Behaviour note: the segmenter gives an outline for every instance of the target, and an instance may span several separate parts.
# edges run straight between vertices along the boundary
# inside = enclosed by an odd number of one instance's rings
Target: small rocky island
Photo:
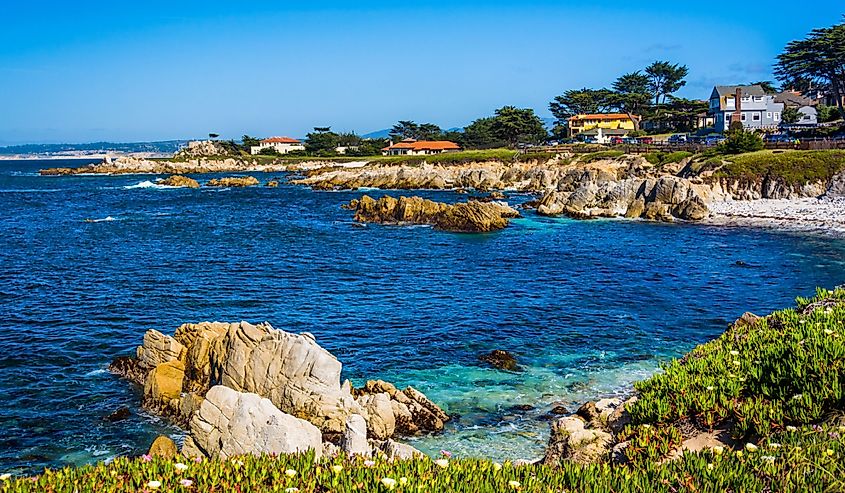
[[[355,221],[399,225],[408,224],[431,225],[440,230],[467,233],[489,232],[503,229],[508,226],[510,218],[520,217],[520,213],[503,202],[485,202],[474,200],[464,203],[449,204],[433,201],[419,197],[401,197],[397,199],[387,195],[377,200],[365,195],[360,199],[351,201],[345,208],[355,211]]]
[[[226,458],[246,454],[282,454],[313,450],[318,456],[341,451],[349,455],[369,456],[378,451],[397,458],[410,458],[419,453],[413,447],[396,442],[395,438],[442,431],[450,416],[412,386],[401,391],[391,384],[380,380],[368,381],[363,388],[355,389],[348,380],[341,383],[341,363],[308,333],[294,334],[275,329],[268,324],[205,322],[180,326],[172,337],[155,330],[148,330],[134,357],[115,358],[109,370],[143,387],[143,405],[147,409],[166,418],[190,431],[180,453],[192,457]]]

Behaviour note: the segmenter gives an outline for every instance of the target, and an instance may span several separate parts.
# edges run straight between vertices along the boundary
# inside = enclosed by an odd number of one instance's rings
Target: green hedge
[[[781,180],[788,184],[795,185],[802,185],[813,182],[828,180],[840,171],[845,170],[845,151],[839,150],[824,150],[820,151],[788,151],[777,153],[767,151],[723,157],[730,162],[717,171],[714,176],[738,179],[758,180],[767,177]]]

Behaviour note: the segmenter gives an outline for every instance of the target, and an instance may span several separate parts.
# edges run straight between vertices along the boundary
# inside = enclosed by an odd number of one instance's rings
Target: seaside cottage
[[[782,120],[782,115],[785,105],[781,102],[777,102],[775,95],[767,94],[760,85],[748,85],[744,86],[716,86],[711,94],[709,114],[714,118],[716,132],[726,132],[734,121],[742,123],[743,127],[748,130],[777,130]]]
[[[261,140],[259,146],[252,146],[250,150],[252,155],[257,155],[264,149],[269,148],[273,148],[280,154],[286,154],[295,151],[304,151],[305,147],[301,141],[287,137],[271,137],[266,139]]]
[[[418,155],[429,155],[453,152],[457,152],[462,149],[458,144],[448,141],[417,141],[413,139],[406,139],[396,144],[391,143],[391,145],[382,149],[383,156]]]
[[[569,137],[575,137],[584,132],[600,129],[602,129],[604,135],[610,135],[623,136],[636,129],[636,124],[632,117],[639,121],[641,117],[637,115],[630,117],[626,114],[622,113],[611,113],[607,114],[579,114],[574,116],[569,119]]]

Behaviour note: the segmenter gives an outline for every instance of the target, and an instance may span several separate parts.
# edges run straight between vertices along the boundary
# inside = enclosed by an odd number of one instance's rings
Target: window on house
[[[779,121],[781,118],[781,116],[779,112],[775,112],[774,115],[774,119],[775,121]]]
[[[773,117],[773,113],[771,112],[767,112],[767,119],[772,119]]]
[[[759,113],[753,113],[752,116],[752,120],[755,121],[760,121],[761,119],[761,114]]]
[[[742,113],[741,116],[741,121],[746,121],[746,113]]]

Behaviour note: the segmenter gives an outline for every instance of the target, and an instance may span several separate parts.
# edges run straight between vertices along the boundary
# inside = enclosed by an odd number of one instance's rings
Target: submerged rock
[[[246,187],[258,185],[259,181],[254,177],[250,176],[244,177],[228,177],[211,179],[204,185],[208,187]]]
[[[104,418],[105,421],[112,422],[118,422],[123,421],[129,418],[131,414],[130,410],[126,407],[121,407]]]
[[[191,178],[181,175],[172,175],[164,179],[159,180],[156,182],[160,185],[176,187],[193,188],[200,188],[200,184],[195,180]]]
[[[495,368],[508,371],[519,371],[520,368],[516,359],[511,353],[503,350],[494,350],[489,353],[479,356],[479,360],[480,360],[489,364]]]
[[[505,204],[496,202],[485,203],[477,201],[470,201],[466,203],[449,204],[436,202],[418,197],[402,197],[398,199],[388,196],[376,200],[366,195],[359,200],[353,200],[345,207],[355,211],[355,220],[361,222],[370,222],[386,224],[426,224],[442,230],[467,233],[488,232],[505,228],[509,223],[509,218],[519,217],[519,212]]]

